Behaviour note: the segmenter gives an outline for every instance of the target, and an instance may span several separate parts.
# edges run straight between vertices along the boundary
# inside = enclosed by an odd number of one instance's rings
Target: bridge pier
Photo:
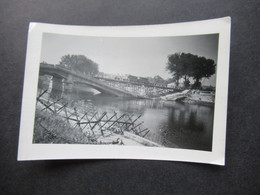
[[[50,76],[46,75],[40,75],[38,81],[38,88],[46,90],[47,89],[48,90],[49,89],[50,81]]]
[[[52,77],[52,84],[51,97],[54,98],[60,98],[62,96],[64,89],[63,84],[63,80],[62,82],[63,78],[61,77],[56,75]]]
[[[69,94],[67,93],[72,93],[74,84],[73,80],[71,75],[68,75],[68,78],[63,80],[64,93]]]

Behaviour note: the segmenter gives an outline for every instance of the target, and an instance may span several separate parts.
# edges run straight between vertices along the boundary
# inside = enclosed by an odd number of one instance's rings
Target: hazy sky
[[[55,34],[43,33],[41,60],[51,64],[59,64],[61,57],[67,54],[84,55],[99,65],[99,70],[103,72],[115,74],[119,73],[126,74],[130,74],[138,76],[152,76],[159,75],[164,78],[169,78],[172,76],[166,70],[167,56],[176,52],[181,52],[190,53],[212,59],[217,63],[218,38],[218,34],[210,35],[184,36],[172,37],[129,37],[102,37],[76,36]],[[215,74],[209,79],[204,79],[204,84],[210,84],[215,86]]]

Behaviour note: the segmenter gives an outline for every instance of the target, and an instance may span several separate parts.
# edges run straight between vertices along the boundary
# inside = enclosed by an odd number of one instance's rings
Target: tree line
[[[179,86],[179,80],[184,77],[184,84],[185,88],[190,86],[190,81],[189,79],[191,78],[196,81],[193,83],[192,88],[200,88],[201,86],[201,82],[200,82],[202,78],[208,78],[214,74],[215,74],[215,69],[216,65],[214,61],[215,60],[204,58],[206,57],[202,57],[188,53],[183,53],[177,52],[179,53],[175,53],[168,56],[168,61],[166,66],[166,70],[167,70],[172,74],[173,78],[173,79],[176,83],[176,86]]]

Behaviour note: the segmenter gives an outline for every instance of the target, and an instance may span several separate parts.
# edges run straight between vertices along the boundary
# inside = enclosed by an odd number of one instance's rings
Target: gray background
[[[0,92],[1,101],[0,108],[1,125],[0,146],[0,178],[1,194],[121,194],[230,194],[256,194],[259,190],[259,102],[259,33],[259,19],[260,5],[259,1],[240,0],[232,1],[215,0],[177,1],[138,0],[125,1],[91,0],[87,1],[51,0],[40,1],[36,0],[0,0],[0,54],[1,72],[0,81],[1,85]],[[132,160],[79,160],[16,162],[18,142],[20,115],[28,25],[30,21],[39,22],[81,25],[134,25],[172,23],[215,18],[225,16],[232,16],[232,24],[230,66],[230,75],[228,109],[226,156],[226,167],[190,163]]]

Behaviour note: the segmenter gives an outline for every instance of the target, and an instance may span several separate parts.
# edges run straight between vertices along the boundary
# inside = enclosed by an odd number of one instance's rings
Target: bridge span
[[[105,93],[121,97],[137,97],[141,98],[141,96],[136,95],[132,93],[122,89],[118,89],[111,86],[101,81],[100,81],[92,76],[83,74],[79,72],[72,71],[62,67],[49,64],[45,64],[41,63],[40,68],[39,75],[48,75],[53,76],[52,80],[53,84],[52,82],[53,88],[55,85],[55,88],[62,91],[66,90],[70,90],[73,86],[74,85],[78,83],[91,87],[103,93]]]

